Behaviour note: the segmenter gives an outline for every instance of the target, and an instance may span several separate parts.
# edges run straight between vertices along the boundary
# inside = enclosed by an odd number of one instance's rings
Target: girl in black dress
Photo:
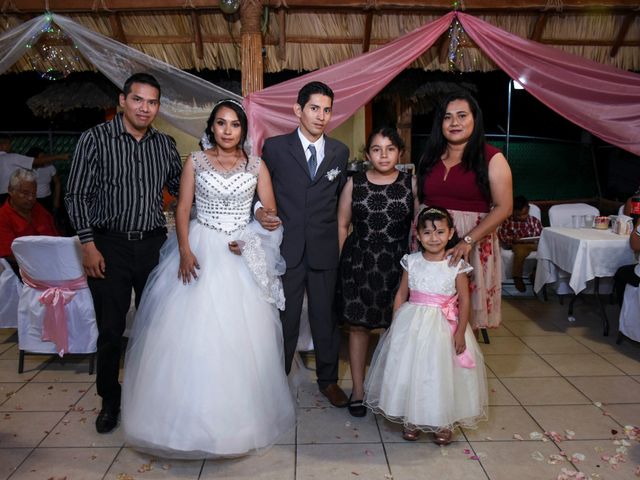
[[[354,416],[366,416],[366,409],[362,404],[365,367],[370,329],[387,328],[391,322],[393,301],[401,275],[400,259],[408,252],[409,232],[413,213],[417,208],[417,185],[414,177],[395,168],[402,154],[404,143],[395,129],[386,127],[373,131],[367,140],[366,155],[373,169],[355,174],[347,183],[341,194],[338,210],[339,236],[341,251],[339,294],[342,318],[350,325],[349,354],[353,387],[348,411]],[[350,224],[353,228],[349,235]]]

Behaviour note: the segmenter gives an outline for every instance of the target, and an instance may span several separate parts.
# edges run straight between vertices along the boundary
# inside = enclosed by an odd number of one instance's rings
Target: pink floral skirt
[[[469,261],[473,268],[470,279],[471,301],[472,310],[470,321],[473,328],[497,328],[501,322],[501,261],[498,238],[495,231],[476,242],[471,251]],[[459,237],[462,238],[476,226],[488,213],[460,211],[448,209],[453,218],[456,229]]]

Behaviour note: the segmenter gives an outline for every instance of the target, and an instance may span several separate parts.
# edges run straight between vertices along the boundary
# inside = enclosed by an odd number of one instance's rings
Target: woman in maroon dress
[[[472,306],[471,324],[474,329],[498,327],[500,323],[501,273],[499,245],[495,229],[512,213],[512,180],[510,168],[505,157],[497,148],[485,143],[482,113],[475,99],[465,92],[457,92],[448,96],[437,110],[426,151],[420,162],[418,170],[418,183],[420,199],[426,205],[438,205],[444,207],[452,214],[458,235],[462,240],[447,253],[452,255],[451,263],[456,264],[462,257],[474,267],[470,283]]]

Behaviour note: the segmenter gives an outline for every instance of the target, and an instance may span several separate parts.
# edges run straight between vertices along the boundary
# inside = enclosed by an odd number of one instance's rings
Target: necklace
[[[224,165],[220,160],[218,154],[216,153],[215,157],[214,155],[214,160],[216,160],[220,166],[222,170],[226,173],[230,172],[234,169],[241,157],[240,156],[236,156],[236,158],[232,164],[227,169]]]

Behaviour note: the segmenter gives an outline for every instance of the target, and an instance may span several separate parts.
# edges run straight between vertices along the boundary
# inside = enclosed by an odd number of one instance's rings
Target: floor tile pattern
[[[629,341],[615,345],[617,307],[606,306],[612,325],[612,336],[602,337],[599,313],[592,299],[576,302],[575,321],[568,321],[566,308],[553,296],[546,302],[530,297],[504,295],[502,327],[490,332],[491,344],[481,344],[489,377],[490,419],[476,429],[458,430],[451,445],[438,447],[427,434],[414,443],[402,440],[400,427],[372,414],[360,419],[350,417],[346,410],[332,408],[316,389],[313,371],[302,369],[302,382],[298,389],[298,422],[295,428],[264,454],[224,460],[176,461],[150,457],[126,446],[120,428],[107,435],[96,434],[94,424],[99,405],[94,376],[88,374],[88,359],[76,358],[66,360],[43,356],[27,356],[23,375],[17,373],[18,350],[15,329],[0,330],[0,479],[22,480],[35,479],[56,480],[211,479],[266,480],[355,479],[406,480],[412,479],[519,480],[557,479],[562,471],[583,472],[591,479],[630,479],[640,475],[640,442],[624,440],[625,425],[640,425],[640,345]],[[340,371],[340,384],[347,392],[352,388],[344,341]]]

